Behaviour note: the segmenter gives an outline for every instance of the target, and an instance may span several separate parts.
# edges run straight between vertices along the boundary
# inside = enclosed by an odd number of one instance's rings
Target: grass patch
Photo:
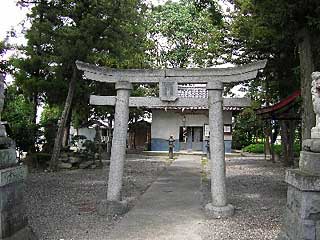
[[[252,153],[264,153],[264,145],[263,143],[260,143],[256,144],[251,144],[243,148],[242,151]],[[274,144],[274,149],[275,153],[280,155],[282,151],[282,146],[280,144],[276,144],[275,146]],[[294,153],[295,155],[299,155],[299,153],[301,150],[300,145],[298,144],[294,144]]]

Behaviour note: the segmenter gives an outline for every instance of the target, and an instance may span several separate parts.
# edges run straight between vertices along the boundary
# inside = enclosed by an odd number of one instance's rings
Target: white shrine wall
[[[209,120],[208,113],[189,113],[177,112],[170,110],[167,111],[163,110],[153,109],[152,112],[151,135],[151,151],[168,151],[168,140],[171,134],[176,139],[175,146],[175,150],[176,152],[180,151],[179,137],[179,133],[180,127],[186,126],[187,127],[204,127],[205,124],[209,125]],[[225,134],[224,136],[225,148],[225,152],[230,153],[231,152],[232,134]],[[223,117],[225,125],[232,125],[232,111],[223,111]],[[205,141],[203,149],[205,152]]]

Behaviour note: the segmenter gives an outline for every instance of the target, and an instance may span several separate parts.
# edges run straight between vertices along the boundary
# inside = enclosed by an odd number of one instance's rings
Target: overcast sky
[[[0,38],[3,39],[6,37],[8,30],[9,32],[12,28],[17,29],[19,25],[25,18],[27,13],[26,9],[20,9],[20,8],[16,6],[16,1],[14,0],[0,0],[0,7],[1,11],[0,18]]]

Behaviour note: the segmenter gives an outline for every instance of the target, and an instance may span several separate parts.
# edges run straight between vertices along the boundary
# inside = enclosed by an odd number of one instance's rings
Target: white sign
[[[224,132],[227,133],[231,133],[231,126],[229,125],[224,125]]]
[[[205,124],[204,127],[204,135],[205,137],[209,137],[210,135],[209,125],[207,124]]]

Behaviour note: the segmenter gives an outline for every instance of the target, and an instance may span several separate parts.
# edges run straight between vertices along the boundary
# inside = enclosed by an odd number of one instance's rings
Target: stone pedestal
[[[33,240],[37,239],[36,237],[28,226],[28,223],[23,198],[23,193],[24,181],[27,175],[27,168],[24,166],[17,166],[16,159],[16,150],[14,141],[7,137],[5,126],[0,122],[0,240]],[[0,121],[4,103],[4,74],[0,74],[0,119]]]
[[[29,227],[25,210],[23,194],[24,181],[27,175],[27,170],[25,166],[16,166],[16,152],[14,146],[14,142],[9,138],[0,136],[0,145],[3,149],[0,149],[0,240],[34,240],[36,238]]]
[[[320,240],[320,153],[316,153],[307,151],[302,151],[300,155],[299,169],[293,170],[288,170],[286,174],[286,181],[289,185],[287,195],[287,202],[283,230],[277,239],[282,240]]]
[[[226,183],[225,156],[224,143],[223,120],[222,94],[223,86],[222,82],[213,82],[207,85],[208,93],[209,117],[210,139],[209,143],[210,145],[210,150],[212,154],[210,160],[211,190],[211,194],[212,202],[206,205],[205,209],[207,217],[214,218],[221,218],[230,216],[234,214],[234,209],[232,205],[228,204],[227,205]]]
[[[127,82],[117,82],[115,87],[117,91],[117,95],[115,107],[115,118],[111,153],[107,195],[107,200],[108,204],[102,204],[98,213],[101,213],[101,215],[105,215],[103,210],[103,206],[107,206],[108,209],[112,212],[111,208],[114,206],[122,205],[121,200],[121,194],[123,171],[126,152],[126,143],[127,133],[129,114],[129,102],[130,92],[132,88],[131,83]],[[115,204],[115,202],[119,202],[119,204]],[[115,210],[119,208],[116,206]]]
[[[25,166],[15,166],[17,167],[5,168],[0,170],[0,239],[7,240],[32,240],[36,239],[36,237],[28,226],[27,216],[25,210],[26,209],[24,205],[23,196],[24,179],[25,179],[27,174],[27,170]]]

